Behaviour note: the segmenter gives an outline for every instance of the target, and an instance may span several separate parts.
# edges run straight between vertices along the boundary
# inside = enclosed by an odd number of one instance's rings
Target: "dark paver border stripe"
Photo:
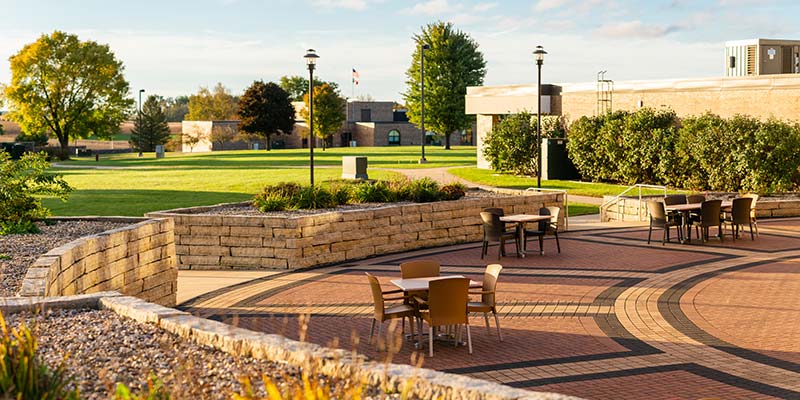
[[[679,371],[683,371],[728,385],[754,392],[784,399],[800,399],[800,392],[785,389],[765,384],[729,374],[693,363],[681,363],[665,365],[586,374],[535,379],[505,383],[511,387],[523,388],[555,384],[623,377]]]
[[[631,357],[633,354],[628,351],[622,351],[620,352],[613,352],[563,357],[521,361],[492,364],[446,369],[440,370],[443,372],[462,374],[471,374],[503,370],[538,367],[561,364],[614,359]]]
[[[683,311],[680,305],[681,298],[693,287],[701,282],[720,275],[726,273],[784,261],[797,260],[796,256],[789,256],[766,260],[755,261],[715,271],[711,271],[689,278],[674,285],[666,290],[659,298],[657,302],[660,313],[674,328],[691,338],[706,345],[735,356],[759,363],[793,372],[800,373],[800,364],[778,358],[740,347],[718,338],[703,330],[690,319]]]

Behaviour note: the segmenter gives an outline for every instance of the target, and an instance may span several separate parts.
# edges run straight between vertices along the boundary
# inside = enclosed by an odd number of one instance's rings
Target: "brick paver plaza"
[[[706,244],[646,244],[647,228],[625,228],[563,233],[561,237],[562,254],[556,254],[554,240],[545,241],[545,256],[531,255],[527,258],[503,257],[498,292],[504,341],[486,332],[481,314],[471,318],[474,353],[442,343],[435,344],[435,357],[422,359],[424,367],[462,374],[532,390],[557,392],[592,399],[800,399],[800,218],[759,221],[761,236],[752,242],[747,235],[734,243],[728,234],[724,243],[714,240]],[[310,314],[306,339],[316,343],[356,349],[374,359],[385,359],[387,354],[366,343],[373,307],[365,271],[377,275],[386,289],[392,288],[388,280],[399,277],[399,263],[413,259],[437,259],[443,264],[442,274],[462,274],[480,281],[486,264],[496,262],[496,246],[492,246],[487,260],[480,259],[480,242],[390,255],[331,267],[273,275],[203,295],[184,304],[187,311],[252,329],[299,338],[298,314]],[[396,363],[410,363],[422,355],[407,340],[391,360]]]

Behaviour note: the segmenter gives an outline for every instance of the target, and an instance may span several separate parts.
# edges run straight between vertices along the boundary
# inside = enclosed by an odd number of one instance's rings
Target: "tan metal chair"
[[[402,304],[386,307],[385,302],[393,300],[407,300],[407,296],[391,297],[383,297],[387,295],[402,293],[402,289],[383,291],[379,281],[376,277],[369,273],[365,272],[371,288],[374,304],[374,314],[371,326],[369,341],[371,344],[373,336],[376,322],[379,322],[378,335],[381,336],[382,325],[386,320],[397,319],[402,319],[404,328],[405,317],[409,318],[412,335],[414,331],[414,318],[418,316],[417,310],[412,306],[408,304]]]
[[[750,218],[755,231],[755,235],[758,236],[758,230],[756,210],[756,204],[759,198],[759,194],[748,193],[741,196],[741,197],[746,198],[751,198],[752,200],[750,212]]]
[[[400,264],[401,278],[404,279],[431,277],[436,277],[440,276],[440,262],[433,260],[415,260],[406,262]]]
[[[430,281],[428,300],[419,298],[415,300],[428,306],[428,310],[420,310],[419,314],[421,319],[428,323],[429,356],[433,358],[433,348],[434,328],[443,326],[458,325],[457,333],[455,339],[455,346],[460,341],[461,325],[466,325],[468,348],[469,354],[472,354],[472,348],[471,335],[467,311],[469,283],[469,278],[448,278]],[[420,323],[419,333],[421,338],[422,324]]]
[[[490,334],[490,329],[488,313],[490,312],[493,314],[497,330],[499,340],[503,341],[496,309],[496,287],[500,271],[504,268],[499,264],[489,264],[484,274],[483,283],[481,290],[477,292],[469,292],[474,295],[480,294],[482,299],[478,302],[469,302],[467,308],[468,312],[483,313],[486,325],[487,334]]]
[[[647,204],[650,220],[648,236],[648,244],[650,244],[652,232],[654,227],[663,229],[662,245],[669,241],[669,228],[674,226],[678,231],[678,237],[681,241],[683,237],[681,222],[666,213],[664,203],[660,201],[649,201]]]
[[[705,243],[709,238],[709,228],[715,226],[718,228],[719,236],[721,243],[724,235],[722,227],[722,218],[720,217],[722,200],[708,200],[701,203],[701,208],[699,216],[699,220],[692,222],[696,229],[701,230],[697,236],[702,238]]]
[[[753,231],[753,224],[750,216],[751,210],[752,198],[746,197],[733,199],[730,215],[723,222],[731,224],[731,231],[734,242],[739,235],[739,230],[742,225],[749,225],[751,240],[754,240]]]
[[[493,242],[499,242],[498,259],[505,254],[505,240],[514,240],[516,247],[517,253],[519,253],[520,245],[516,231],[507,231],[506,228],[505,223],[500,220],[500,215],[488,212],[482,212],[480,213],[483,223],[483,230],[484,234],[482,248],[482,259],[487,255],[489,244]]]
[[[543,254],[543,248],[544,236],[548,234],[553,234],[555,237],[558,253],[560,253],[560,242],[558,236],[558,224],[560,212],[560,207],[543,207],[539,209],[539,215],[550,215],[551,217],[550,221],[541,221],[537,223],[537,230],[525,230],[525,242],[523,245],[523,250],[527,252],[527,238],[533,236],[537,236],[539,240],[540,254]]]

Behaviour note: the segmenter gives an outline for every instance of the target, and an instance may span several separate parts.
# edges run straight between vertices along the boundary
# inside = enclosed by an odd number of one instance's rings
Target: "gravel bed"
[[[160,329],[154,325],[137,323],[107,310],[51,310],[42,315],[35,316],[28,313],[14,314],[6,317],[9,326],[16,326],[23,320],[35,320],[32,326],[38,338],[40,357],[54,369],[64,360],[84,399],[107,399],[118,383],[124,383],[136,392],[146,388],[148,376],[152,373],[162,380],[175,399],[230,399],[233,393],[240,393],[239,377],[249,377],[254,387],[263,393],[262,376],[270,377],[278,386],[301,378],[300,370],[283,364],[244,357],[235,357],[212,348],[201,346]],[[384,394],[376,387],[364,387],[365,398],[387,399],[397,396]],[[334,393],[341,390],[348,382],[317,376],[318,380],[333,388]]]
[[[248,204],[239,204],[223,205],[205,209],[201,212],[191,213],[197,215],[228,215],[251,216],[284,216],[288,217],[295,216],[320,214],[337,211],[342,211],[379,208],[389,205],[399,205],[416,204],[415,202],[407,202],[384,203],[365,203],[344,205],[335,208],[317,209],[306,209],[286,211],[262,212]],[[466,192],[465,198],[505,197],[512,196],[479,189],[471,189]]]
[[[60,221],[52,225],[38,224],[42,233],[36,234],[14,235],[0,235],[0,252],[3,256],[0,260],[0,297],[15,296],[19,289],[29,266],[41,255],[52,249],[72,241],[78,238],[129,225],[132,223],[125,223],[106,221]]]

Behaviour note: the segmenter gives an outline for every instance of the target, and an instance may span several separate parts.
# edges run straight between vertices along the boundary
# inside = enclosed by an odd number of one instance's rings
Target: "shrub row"
[[[674,111],[644,108],[634,112],[618,111],[595,117],[582,117],[570,125],[568,147],[569,156],[584,178],[592,180],[665,185],[694,190],[777,192],[796,189],[800,183],[800,125],[772,119],[765,121],[738,115],[727,119],[710,113],[679,119]]]
[[[342,205],[357,203],[383,203],[403,201],[426,202],[445,200],[455,200],[465,196],[466,186],[457,183],[440,186],[428,177],[417,180],[400,179],[391,181],[367,181],[354,183],[338,181],[312,186],[302,186],[296,183],[282,183],[267,186],[253,198],[253,206],[264,212],[301,209],[313,209],[332,208]]]

